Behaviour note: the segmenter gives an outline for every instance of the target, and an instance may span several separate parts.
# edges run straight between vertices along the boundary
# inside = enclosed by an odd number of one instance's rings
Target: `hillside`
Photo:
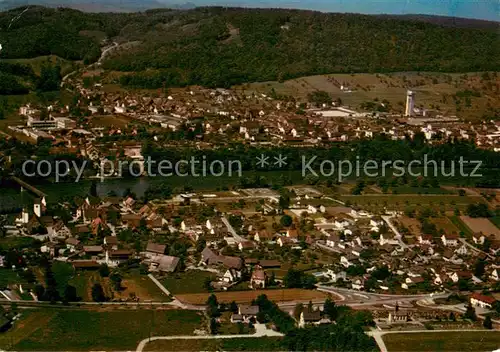
[[[207,86],[226,86],[246,82],[276,80],[280,81],[301,76],[330,73],[420,71],[462,72],[469,71],[498,71],[500,67],[499,33],[494,29],[453,27],[448,23],[442,26],[423,21],[350,14],[329,14],[310,11],[266,9],[220,8],[216,7],[180,11],[164,9],[147,11],[142,13],[113,14],[107,13],[91,14],[68,9],[31,8],[11,24],[12,20],[22,9],[0,13],[0,42],[5,47],[0,56],[7,58],[26,58],[52,54],[68,60],[83,60],[89,64],[99,57],[101,44],[97,38],[106,37],[119,43],[135,42],[110,53],[102,66],[109,70],[135,73],[122,77],[121,84],[143,87],[177,86],[199,84]]]
[[[64,7],[89,12],[128,12],[143,11],[148,9],[166,7],[165,5],[158,1],[152,0],[82,0],[5,0],[0,2],[0,9],[4,9],[7,10],[29,5],[36,5],[55,8],[58,7]]]

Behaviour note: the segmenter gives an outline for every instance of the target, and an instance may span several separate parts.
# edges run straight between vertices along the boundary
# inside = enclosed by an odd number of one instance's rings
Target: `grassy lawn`
[[[135,350],[139,341],[149,336],[150,330],[152,336],[177,335],[191,335],[193,331],[201,326],[202,317],[198,312],[183,310],[127,310],[121,311],[61,310],[45,309],[30,312],[17,323],[13,330],[1,335],[5,343],[14,338],[14,350],[23,351],[43,350],[50,351],[72,350],[77,351],[100,350]]]
[[[165,340],[153,341],[145,345],[145,351],[229,351],[281,351],[285,350],[282,346],[282,338],[278,337],[261,337],[259,338],[253,338],[221,339],[213,339],[209,340],[205,339],[189,340]]]
[[[113,289],[109,278],[104,278],[99,275],[98,271],[77,271],[71,279],[70,278],[69,284],[75,286],[78,296],[84,301],[92,301],[91,291],[92,287],[95,283],[99,283],[103,288],[107,297],[115,299],[119,299],[126,300],[133,296],[139,298],[139,301],[146,301],[150,300],[155,301],[162,301],[167,302],[171,300],[155,285],[149,277],[133,272],[124,274],[122,281],[122,290],[118,292]]]
[[[25,338],[29,336],[39,329],[47,325],[54,315],[55,311],[47,309],[48,310],[23,310],[21,319],[15,323],[11,329],[4,333],[0,333],[0,348],[11,349],[13,345],[15,345]]]
[[[2,238],[0,241],[0,251],[8,251],[15,248],[16,249],[21,249],[25,248],[30,247],[36,242],[36,239],[29,237],[10,236],[8,237]]]
[[[115,292],[115,297],[124,298],[128,298],[132,294],[139,298],[141,302],[147,300],[168,302],[172,300],[159,289],[157,285],[146,275],[141,275],[134,273],[124,275],[122,283],[123,290],[119,292]]]
[[[100,283],[105,290],[104,280],[100,276],[97,271],[79,271],[81,270],[75,272],[74,276],[70,279],[69,284],[75,287],[77,292],[78,297],[80,297],[82,301],[92,301],[91,290],[92,286],[96,283]]]
[[[500,229],[500,216],[497,216],[490,218],[490,220],[496,227]]]
[[[473,233],[468,226],[466,226],[460,218],[459,216],[450,216],[449,218],[452,223],[459,229],[459,232],[463,232],[466,236],[470,238],[473,234]]]
[[[281,351],[285,350],[282,346],[282,337],[261,337],[259,338],[250,338],[232,339],[228,339],[223,341],[223,346],[224,350],[233,351],[241,351],[245,350],[254,351]]]
[[[20,277],[17,272],[10,269],[0,268],[0,288],[4,288],[11,284],[24,283],[25,283],[25,280]]]
[[[220,318],[220,324],[217,330],[219,334],[224,335],[247,334],[251,334],[255,333],[255,329],[249,327],[249,324],[240,324],[232,323],[230,319],[232,314],[231,312],[223,312]]]
[[[483,331],[471,332],[467,331],[461,332],[438,332],[431,332],[415,333],[388,334],[382,337],[389,352],[407,352],[448,351],[452,352],[457,351],[472,351],[476,352],[485,351],[491,351],[497,349],[500,345],[500,332]]]
[[[215,279],[216,275],[210,272],[197,270],[190,270],[183,273],[177,273],[171,274],[162,280],[161,281],[164,286],[174,295],[178,294],[193,293],[199,293],[208,292],[204,286],[204,283],[207,278]]]

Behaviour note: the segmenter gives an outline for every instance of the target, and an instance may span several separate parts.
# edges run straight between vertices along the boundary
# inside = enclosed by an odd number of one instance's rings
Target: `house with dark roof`
[[[115,236],[106,236],[104,239],[104,244],[108,249],[117,250],[119,242],[117,237]]]
[[[166,249],[166,245],[158,244],[155,243],[150,241],[151,242],[148,242],[146,249],[146,253],[151,254],[164,254]]]
[[[265,288],[267,279],[267,275],[264,270],[260,266],[256,266],[253,271],[251,276],[250,283],[250,287],[254,289],[261,289]]]
[[[318,310],[310,312],[306,310],[301,313],[299,321],[299,327],[303,329],[306,325],[313,324],[318,324],[321,320],[321,312]]]
[[[133,254],[132,250],[123,249],[117,250],[106,250],[105,255],[105,260],[107,265],[111,267],[115,267],[122,263],[126,262],[131,258]]]
[[[244,322],[249,322],[252,318],[255,319],[261,308],[257,305],[246,305],[240,304],[238,307],[238,313],[242,318]]]

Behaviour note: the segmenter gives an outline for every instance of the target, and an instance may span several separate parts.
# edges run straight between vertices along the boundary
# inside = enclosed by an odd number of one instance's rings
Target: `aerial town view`
[[[500,9],[498,0],[213,1],[209,0],[0,0],[0,351],[356,351],[407,352],[500,351]]]

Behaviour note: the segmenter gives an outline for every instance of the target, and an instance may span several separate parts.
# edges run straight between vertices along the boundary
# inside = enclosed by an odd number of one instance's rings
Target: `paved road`
[[[324,292],[333,293],[342,297],[342,304],[350,306],[368,306],[378,304],[392,304],[419,300],[433,298],[444,298],[449,297],[450,293],[443,292],[431,294],[407,295],[400,295],[382,294],[359,291],[349,289],[326,286],[319,285],[318,289]]]
[[[99,65],[100,65],[107,54],[112,50],[118,47],[120,45],[116,42],[113,42],[113,45],[107,48],[102,52],[100,57],[96,64]]]
[[[236,232],[225,216],[221,216],[223,217],[221,218],[223,222],[227,228],[229,232],[230,232],[237,242],[242,242],[247,241],[247,240],[236,233]]]
[[[225,339],[248,338],[258,338],[268,336],[284,336],[284,335],[273,330],[266,328],[265,324],[255,324],[256,333],[250,335],[246,334],[236,335],[202,335],[198,336],[194,335],[168,336],[160,336],[143,339],[137,346],[136,352],[142,352],[146,344],[152,341],[159,340],[175,340],[184,339],[188,340],[211,339]]]
[[[324,196],[323,199],[330,200],[338,203],[344,206],[345,206],[345,202],[343,202],[339,200],[326,196]]]
[[[494,259],[494,256],[479,249],[475,247],[466,241],[467,240],[463,238],[459,238],[459,242],[460,241],[468,247],[475,253],[482,253],[484,254],[491,259]]]
[[[112,46],[108,47],[102,51],[101,55],[97,62],[88,66],[87,67],[87,68],[91,68],[95,65],[100,65],[107,54],[112,50],[119,46],[119,44],[115,42],[114,42]],[[61,89],[63,87],[68,78],[78,72],[78,70],[75,70],[65,75],[62,79],[60,85]]]
[[[401,247],[406,249],[410,248],[402,241],[403,236],[402,235],[392,223],[391,220],[395,216],[382,216],[382,218],[387,224],[392,231],[398,236],[398,240]]]

